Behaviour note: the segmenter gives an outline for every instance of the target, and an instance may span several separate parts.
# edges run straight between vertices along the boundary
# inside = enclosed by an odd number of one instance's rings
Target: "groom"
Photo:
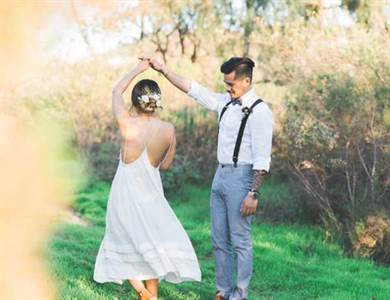
[[[218,166],[212,184],[210,207],[211,211],[212,241],[216,264],[216,285],[217,291],[213,300],[236,300],[248,298],[248,290],[253,268],[253,259],[251,233],[251,226],[252,216],[256,211],[260,195],[258,191],[269,170],[272,142],[273,117],[270,109],[256,94],[252,86],[252,76],[254,63],[250,58],[242,57],[232,57],[219,68],[224,75],[226,93],[215,93],[208,90],[197,82],[185,78],[169,70],[167,66],[154,59],[150,59],[150,63],[153,68],[161,73],[176,87],[187,94],[205,107],[218,113],[219,119],[219,128],[217,154]],[[237,282],[233,283],[233,272],[237,273]]]

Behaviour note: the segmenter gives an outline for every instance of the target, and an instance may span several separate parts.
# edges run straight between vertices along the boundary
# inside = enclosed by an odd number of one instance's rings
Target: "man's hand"
[[[162,73],[165,74],[166,66],[162,63],[160,62],[156,59],[149,56],[141,56],[138,58],[142,61],[148,61],[150,65],[154,70]]]
[[[164,74],[165,74],[166,70],[166,66],[162,63],[161,64],[158,60],[154,59],[151,59],[150,62],[151,67],[155,70]]]
[[[176,87],[182,91],[186,93],[188,93],[190,89],[191,85],[191,81],[188,79],[179,75],[168,69],[166,65],[162,63],[160,63],[157,59],[149,57],[150,56],[142,56],[138,58],[142,61],[148,61],[151,67],[155,70],[163,74],[168,81],[169,81]]]
[[[244,200],[241,207],[240,212],[242,217],[247,217],[245,216],[253,215],[256,211],[258,203],[258,200],[254,198],[250,195],[248,194]]]

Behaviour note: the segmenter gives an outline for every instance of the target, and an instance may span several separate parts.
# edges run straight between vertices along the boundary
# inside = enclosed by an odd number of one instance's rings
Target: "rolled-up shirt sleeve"
[[[226,102],[227,94],[224,94],[212,92],[195,81],[191,81],[191,85],[190,89],[187,94],[189,96],[195,100],[200,104],[205,107],[213,111],[214,111],[218,112],[220,105],[225,103]]]
[[[252,143],[251,142],[253,165],[253,169],[258,170],[264,170],[269,172],[271,160],[272,143],[272,139],[274,123],[272,112],[265,103],[262,103],[257,106],[254,109],[251,116],[248,119],[250,127]]]

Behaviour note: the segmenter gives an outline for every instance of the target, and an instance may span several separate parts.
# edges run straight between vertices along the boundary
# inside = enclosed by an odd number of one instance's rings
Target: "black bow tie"
[[[240,105],[241,106],[242,105],[240,100],[236,99],[232,100],[232,105]]]

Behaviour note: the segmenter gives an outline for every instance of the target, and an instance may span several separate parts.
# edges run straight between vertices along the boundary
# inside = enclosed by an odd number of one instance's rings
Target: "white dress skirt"
[[[133,279],[143,280],[152,279],[164,280],[174,283],[179,283],[183,281],[201,281],[201,273],[196,255],[190,240],[187,234],[171,208],[164,195],[159,169],[150,164],[147,153],[147,146],[144,151],[135,161],[125,164],[119,154],[119,163],[111,187],[107,206],[105,232],[103,239],[100,245],[95,264],[93,279],[98,283],[111,282],[122,284],[124,280]]]

